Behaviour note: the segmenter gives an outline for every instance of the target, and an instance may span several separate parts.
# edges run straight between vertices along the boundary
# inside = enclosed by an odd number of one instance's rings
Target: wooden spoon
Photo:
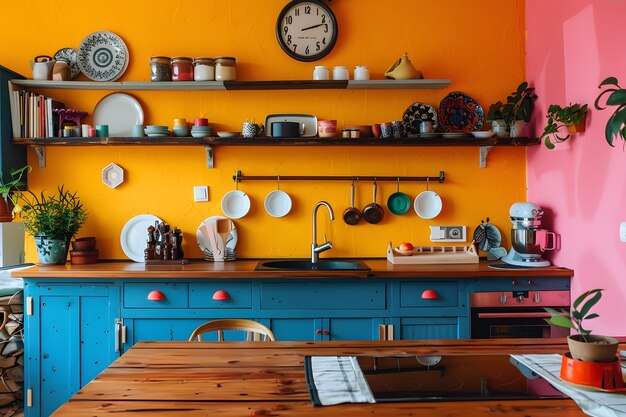
[[[224,251],[224,256],[226,259],[226,245],[228,236],[231,230],[231,220],[229,219],[217,219],[217,231],[221,238],[223,243],[225,244],[223,245]]]

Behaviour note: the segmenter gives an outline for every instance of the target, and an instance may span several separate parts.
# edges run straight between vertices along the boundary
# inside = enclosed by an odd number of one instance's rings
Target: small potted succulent
[[[548,121],[543,133],[540,139],[544,139],[545,146],[549,149],[555,149],[555,143],[562,143],[570,137],[570,133],[579,132],[584,132],[587,113],[588,104],[581,105],[577,103],[562,107],[557,104],[550,105],[547,112],[546,117]],[[560,135],[560,131],[565,127],[568,133],[563,136]]]
[[[0,200],[0,221],[6,222],[10,222],[17,211],[19,211],[19,205],[16,204],[22,193],[21,188],[26,185],[22,178],[24,174],[30,168],[28,165],[17,169],[10,170],[10,180],[5,181],[4,176],[0,172],[0,192],[2,195],[2,200]]]
[[[610,146],[614,146],[613,142],[614,138],[619,137],[624,141],[624,146],[626,146],[626,89],[622,89],[619,85],[616,77],[608,77],[599,84],[598,89],[607,86],[614,86],[606,89],[599,94],[595,101],[594,105],[597,110],[603,110],[610,106],[615,106],[617,107],[611,117],[608,119],[605,131],[605,137],[607,142]],[[602,107],[599,100],[606,94],[610,94],[606,100],[606,106]]]
[[[618,341],[614,338],[605,336],[591,335],[591,330],[588,330],[583,327],[583,321],[599,317],[597,313],[590,313],[590,309],[597,304],[602,296],[602,289],[595,289],[582,293],[573,303],[570,313],[563,309],[559,310],[547,307],[543,308],[552,316],[545,319],[549,324],[574,329],[578,334],[568,336],[568,346],[573,359],[589,362],[610,362],[614,360],[616,356],[618,348]]]
[[[38,196],[31,192],[22,195],[20,199],[22,206],[22,218],[26,232],[34,236],[39,258],[41,264],[65,264],[70,241],[76,234],[86,220],[88,214],[76,193],[68,191],[62,186],[57,186],[57,194],[48,196],[43,192]]]

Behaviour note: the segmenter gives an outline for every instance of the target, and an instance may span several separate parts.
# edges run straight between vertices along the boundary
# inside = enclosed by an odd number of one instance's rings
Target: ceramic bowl
[[[442,201],[439,195],[432,191],[423,191],[415,198],[414,203],[414,209],[416,213],[420,218],[427,219],[432,219],[436,217],[441,212],[442,208]]]
[[[358,125],[354,126],[347,126],[344,128],[349,129],[356,129],[360,131],[360,137],[363,138],[370,138],[374,137],[374,134],[371,125]]]
[[[471,132],[474,137],[479,138],[488,138],[492,137],[495,133],[494,131],[475,131]]]
[[[98,255],[99,253],[97,249],[92,250],[88,250],[82,251],[74,250],[70,251],[71,263],[74,264],[88,264],[97,263],[98,259]]]
[[[96,237],[84,237],[82,238],[78,238],[71,242],[73,251],[90,251],[95,249],[96,245]]]
[[[243,192],[238,190],[232,190],[225,194],[221,202],[221,207],[224,214],[228,217],[232,219],[238,219],[243,217],[247,214],[250,209],[251,204],[249,196]]]
[[[292,205],[292,201],[289,195],[285,192],[281,190],[276,190],[269,193],[266,197],[264,203],[265,210],[273,217],[283,217],[289,213],[291,209]]]
[[[399,255],[402,256],[410,256],[414,254],[415,252],[415,250],[402,250],[398,248],[394,248],[393,251]]]

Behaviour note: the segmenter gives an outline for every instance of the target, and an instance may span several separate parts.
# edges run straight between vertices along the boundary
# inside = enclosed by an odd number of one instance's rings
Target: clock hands
[[[311,26],[301,29],[301,31],[304,31],[316,28],[324,25],[326,23],[322,23],[315,25]]]

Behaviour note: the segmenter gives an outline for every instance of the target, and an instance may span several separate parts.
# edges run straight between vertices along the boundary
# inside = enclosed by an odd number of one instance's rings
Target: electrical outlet
[[[626,242],[626,222],[621,222],[620,227],[620,241],[622,242]]]
[[[430,226],[431,231],[430,240],[433,242],[466,242],[466,226]]]
[[[205,202],[209,201],[208,194],[208,186],[194,186],[194,202]]]

